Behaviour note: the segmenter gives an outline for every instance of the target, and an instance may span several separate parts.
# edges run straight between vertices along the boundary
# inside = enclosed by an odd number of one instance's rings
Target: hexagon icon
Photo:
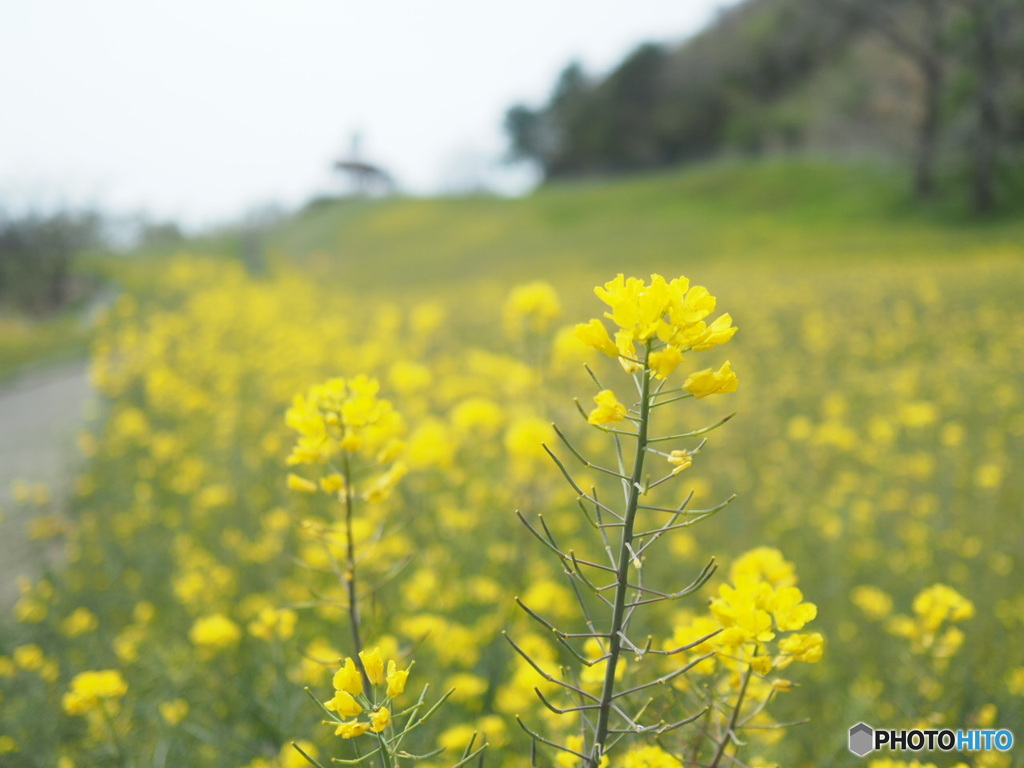
[[[858,756],[862,757],[873,750],[873,728],[862,722],[855,725],[849,729],[849,750]]]

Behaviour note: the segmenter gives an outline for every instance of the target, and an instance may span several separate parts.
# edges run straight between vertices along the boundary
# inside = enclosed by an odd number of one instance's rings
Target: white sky
[[[575,57],[591,72],[606,72],[641,40],[677,41],[701,28],[727,0],[523,0],[500,3],[467,0],[149,0],[3,0],[0,13],[0,206],[99,205],[118,212],[142,210],[199,225],[239,215],[250,206],[275,201],[294,206],[314,194],[341,189],[328,166],[347,151],[352,132],[362,133],[364,157],[388,167],[406,192],[429,193],[452,188],[483,172],[490,183],[510,189],[526,184],[526,175],[495,167],[506,146],[501,126],[504,111],[516,101],[543,102],[562,67]]]

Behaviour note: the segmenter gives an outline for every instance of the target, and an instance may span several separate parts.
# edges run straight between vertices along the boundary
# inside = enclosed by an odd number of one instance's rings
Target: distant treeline
[[[102,219],[95,213],[60,212],[46,215],[31,214],[8,218],[0,212],[0,309],[11,309],[37,316],[50,314],[64,307],[73,298],[72,281],[72,262],[75,256],[85,250],[96,246],[101,240]]]
[[[573,62],[561,73],[547,103],[538,108],[518,104],[507,111],[505,120],[513,157],[538,161],[548,180],[649,170],[730,153],[759,154],[801,151],[908,158],[917,195],[928,198],[944,185],[968,188],[976,211],[987,211],[1020,174],[1024,145],[1024,0],[748,0],[722,13],[712,26],[679,46],[642,44],[608,74],[594,78]]]
[[[151,221],[141,215],[112,218],[93,210],[65,210],[9,214],[0,208],[0,314],[12,312],[38,317],[55,314],[82,297],[95,281],[93,277],[85,278],[75,267],[76,258],[87,252],[109,252],[124,249],[125,232],[131,245],[138,249],[165,249],[177,245],[185,237],[174,222]]]

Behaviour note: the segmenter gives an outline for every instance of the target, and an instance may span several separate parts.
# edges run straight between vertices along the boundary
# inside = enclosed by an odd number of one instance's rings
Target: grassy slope
[[[968,221],[949,206],[920,210],[907,203],[903,176],[875,169],[805,161],[718,165],[625,180],[554,186],[521,200],[482,199],[408,200],[333,203],[300,214],[276,232],[271,247],[305,263],[337,266],[360,287],[379,288],[384,274],[391,288],[490,277],[499,280],[597,276],[623,271],[640,274],[654,270],[688,273],[712,267],[792,266],[799,269],[826,261],[965,258],[976,252],[1011,249],[1024,240],[1024,222],[1007,219],[979,223]]]

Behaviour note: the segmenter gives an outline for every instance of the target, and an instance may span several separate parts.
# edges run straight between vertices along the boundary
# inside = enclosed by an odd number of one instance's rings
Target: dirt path
[[[62,510],[72,486],[76,458],[75,437],[85,422],[92,392],[85,361],[77,361],[39,369],[24,374],[0,388],[0,507],[3,511],[3,519],[0,523],[0,606],[9,605],[17,594],[16,579],[19,574],[30,572],[31,548],[25,534],[25,520],[33,514],[14,504],[11,485],[16,481],[48,485],[52,495],[51,509]]]

